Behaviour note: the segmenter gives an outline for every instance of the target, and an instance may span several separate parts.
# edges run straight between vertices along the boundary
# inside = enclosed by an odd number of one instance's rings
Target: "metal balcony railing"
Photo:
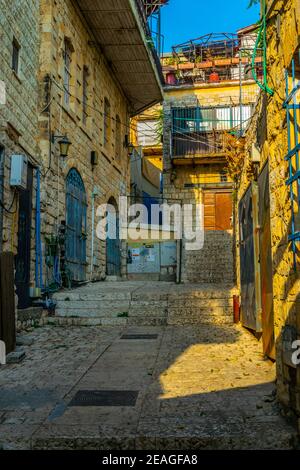
[[[225,156],[226,150],[225,131],[211,131],[209,132],[195,132],[189,133],[184,136],[177,134],[173,134],[172,139],[172,158],[194,158],[206,156]]]

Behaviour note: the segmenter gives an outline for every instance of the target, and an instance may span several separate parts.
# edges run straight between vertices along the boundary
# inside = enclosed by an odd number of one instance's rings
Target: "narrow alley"
[[[238,326],[210,325],[179,327],[80,327],[46,326],[20,336],[27,356],[21,365],[6,366],[0,373],[0,442],[3,449],[113,449],[117,450],[154,449],[292,449],[295,441],[295,428],[281,416],[281,409],[275,399],[275,365],[263,357],[260,346],[251,334]],[[97,392],[88,394],[92,390]]]
[[[2,456],[19,454],[13,450],[80,450],[58,454],[83,457],[83,468],[89,468],[84,456],[95,455],[99,462],[106,451],[124,451],[124,455],[143,455],[144,451],[163,456],[172,451],[175,456],[206,450],[300,450],[300,0],[182,0],[0,0],[0,466],[4,468]],[[25,452],[43,457],[56,452]],[[199,452],[200,456],[222,453]]]

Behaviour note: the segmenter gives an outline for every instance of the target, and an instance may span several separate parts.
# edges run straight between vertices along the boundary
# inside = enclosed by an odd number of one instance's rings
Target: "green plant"
[[[260,0],[250,0],[250,2],[248,6],[248,8],[251,8],[252,6],[260,3]]]

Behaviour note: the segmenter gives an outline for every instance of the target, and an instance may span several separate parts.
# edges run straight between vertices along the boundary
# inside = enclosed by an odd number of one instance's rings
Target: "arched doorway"
[[[86,224],[87,202],[86,193],[83,181],[80,175],[76,169],[72,168],[69,172],[66,181],[66,262],[70,277],[72,281],[86,281],[86,249],[87,229]]]
[[[106,274],[109,276],[121,276],[121,248],[119,234],[119,216],[117,204],[114,198],[110,198],[108,202],[107,221],[107,232],[108,234],[106,242]]]

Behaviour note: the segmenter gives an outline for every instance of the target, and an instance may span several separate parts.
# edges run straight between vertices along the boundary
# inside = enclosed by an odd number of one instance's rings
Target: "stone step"
[[[202,315],[197,314],[181,316],[176,313],[169,313],[167,320],[167,325],[178,326],[198,325],[205,324],[213,324],[217,325],[226,324],[233,324],[233,318],[227,315],[223,315],[201,314]]]
[[[164,317],[167,315],[168,309],[166,308],[155,308],[147,306],[144,307],[138,306],[125,309],[120,309],[112,307],[108,308],[100,308],[94,309],[86,308],[83,306],[68,308],[63,307],[59,306],[56,310],[56,316],[61,317],[65,317],[108,318],[117,318],[122,316],[126,314],[131,317],[143,317],[141,316],[160,317],[158,316]]]
[[[60,326],[116,326],[125,327],[128,323],[128,318],[110,318],[98,317],[94,318],[84,317],[48,317],[48,324]]]
[[[65,291],[57,293],[53,296],[53,299],[58,302],[87,301],[93,302],[102,301],[131,301],[131,296],[130,292],[109,292],[103,293],[91,290],[92,291],[86,290],[84,292],[76,291],[71,292]]]
[[[155,285],[147,284],[137,287],[131,284],[127,290],[121,282],[116,289],[106,285],[90,285],[71,291],[63,291],[55,294],[54,298],[57,303],[56,314],[57,318],[71,319],[74,323],[96,325],[106,324],[155,325],[180,325],[214,323],[218,324],[233,323],[233,295],[238,292],[230,286],[220,285],[211,286],[207,285],[200,286],[184,285],[179,286],[168,284]]]

